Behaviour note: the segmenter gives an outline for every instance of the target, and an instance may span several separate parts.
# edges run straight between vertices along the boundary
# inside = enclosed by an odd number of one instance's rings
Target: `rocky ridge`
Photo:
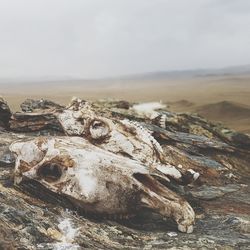
[[[161,144],[169,163],[176,166],[181,164],[186,170],[190,168],[200,173],[200,177],[196,182],[185,187],[174,185],[171,188],[186,198],[195,210],[196,214],[196,224],[194,232],[188,235],[176,231],[176,227],[172,221],[162,221],[157,215],[145,212],[132,219],[126,220],[113,220],[102,218],[94,218],[90,215],[82,216],[45,190],[32,192],[28,186],[25,190],[13,185],[12,177],[15,159],[9,149],[9,145],[16,140],[42,135],[65,135],[54,114],[54,111],[65,108],[48,100],[28,100],[21,105],[23,112],[12,114],[5,100],[0,98],[0,231],[0,249],[248,249],[250,244],[250,200],[249,196],[250,170],[250,139],[247,135],[235,132],[218,125],[209,122],[196,115],[174,113],[164,109],[157,111],[159,115],[151,119],[133,110],[130,103],[123,101],[99,101],[92,103],[95,110],[100,115],[107,117],[135,121],[152,132],[153,137]],[[164,115],[164,125],[160,118]]]

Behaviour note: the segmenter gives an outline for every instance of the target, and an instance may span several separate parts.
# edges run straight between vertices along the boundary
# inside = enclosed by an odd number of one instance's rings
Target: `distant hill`
[[[8,83],[23,83],[27,84],[40,83],[44,83],[48,82],[54,84],[59,84],[63,82],[70,82],[76,84],[106,84],[113,81],[121,81],[148,80],[153,80],[176,79],[181,79],[197,77],[225,76],[250,75],[250,64],[248,65],[235,66],[220,68],[199,69],[181,70],[172,70],[149,72],[138,74],[134,74],[119,76],[114,76],[102,78],[88,78],[69,76],[51,76],[29,77],[22,77],[2,78],[0,75],[0,84]]]
[[[190,107],[196,105],[194,103],[184,99],[181,100],[173,102],[168,102],[166,103],[170,105],[173,106],[171,105],[178,106],[184,107],[182,106]]]
[[[211,120],[222,120],[237,119],[241,119],[250,118],[250,106],[232,102],[227,101],[223,101],[217,103],[209,104],[198,107],[196,110],[197,113]]]
[[[242,65],[240,66],[234,66],[221,68],[201,69],[180,70],[168,71],[163,71],[151,72],[143,74],[138,74],[125,76],[121,77],[121,79],[134,80],[138,79],[139,80],[157,80],[173,78],[173,79],[178,78],[202,77],[217,76],[227,76],[242,75],[246,75],[250,74],[250,65]]]
[[[209,120],[219,122],[219,121],[228,126],[242,132],[250,134],[250,106],[228,101],[224,101],[220,102],[211,104],[203,105],[196,108],[195,112]]]

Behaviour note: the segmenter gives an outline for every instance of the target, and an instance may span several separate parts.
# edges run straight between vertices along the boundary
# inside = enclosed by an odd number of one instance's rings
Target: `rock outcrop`
[[[91,105],[98,116],[118,121],[126,119],[137,124],[147,131],[160,144],[166,161],[184,173],[190,169],[201,175],[198,179],[184,187],[173,180],[167,184],[169,189],[186,199],[192,206],[196,214],[196,223],[192,234],[184,234],[176,230],[176,225],[171,219],[163,220],[161,216],[146,210],[131,218],[96,218],[90,213],[85,215],[76,210],[75,206],[66,199],[62,199],[60,194],[56,195],[34,181],[28,181],[21,186],[13,184],[15,157],[9,149],[10,144],[16,141],[30,141],[40,135],[50,136],[65,136],[65,131],[58,119],[58,114],[65,108],[54,105],[45,109],[27,108],[24,113],[17,113],[12,115],[5,101],[0,99],[0,127],[4,128],[0,133],[0,249],[249,249],[250,219],[250,200],[249,196],[250,172],[250,156],[249,137],[209,122],[195,115],[172,113],[165,110],[158,111],[159,116],[150,119],[130,108],[130,104],[123,105],[113,102],[95,102]]]
[[[11,116],[11,112],[9,107],[2,97],[0,97],[0,129],[7,128],[9,127],[9,121]]]

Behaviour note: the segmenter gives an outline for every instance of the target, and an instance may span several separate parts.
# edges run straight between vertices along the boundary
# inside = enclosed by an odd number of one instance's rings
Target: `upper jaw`
[[[179,230],[184,232],[191,233],[194,222],[194,211],[186,201],[157,181],[147,168],[136,161],[108,152],[89,143],[85,140],[80,138],[62,137],[64,138],[48,138],[41,143],[41,138],[36,139],[22,143],[12,145],[11,148],[17,155],[16,167],[15,172],[16,183],[25,179],[36,180],[51,191],[68,197],[75,201],[75,203],[83,207],[87,207],[99,213],[103,212],[112,214],[138,211],[138,207],[147,207],[165,217],[171,217],[177,222]],[[28,164],[30,169],[22,170],[22,159],[26,159],[27,151],[22,149],[31,144],[37,145],[32,152],[36,157],[42,149],[44,153],[42,160],[38,156],[34,165],[34,159],[30,158]],[[136,196],[136,204],[129,202]],[[53,173],[55,174],[54,179],[49,176]]]

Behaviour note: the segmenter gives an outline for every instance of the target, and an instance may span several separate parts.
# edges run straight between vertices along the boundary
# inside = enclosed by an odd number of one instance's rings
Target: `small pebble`
[[[175,237],[179,235],[175,232],[168,232],[167,235],[171,237]]]

